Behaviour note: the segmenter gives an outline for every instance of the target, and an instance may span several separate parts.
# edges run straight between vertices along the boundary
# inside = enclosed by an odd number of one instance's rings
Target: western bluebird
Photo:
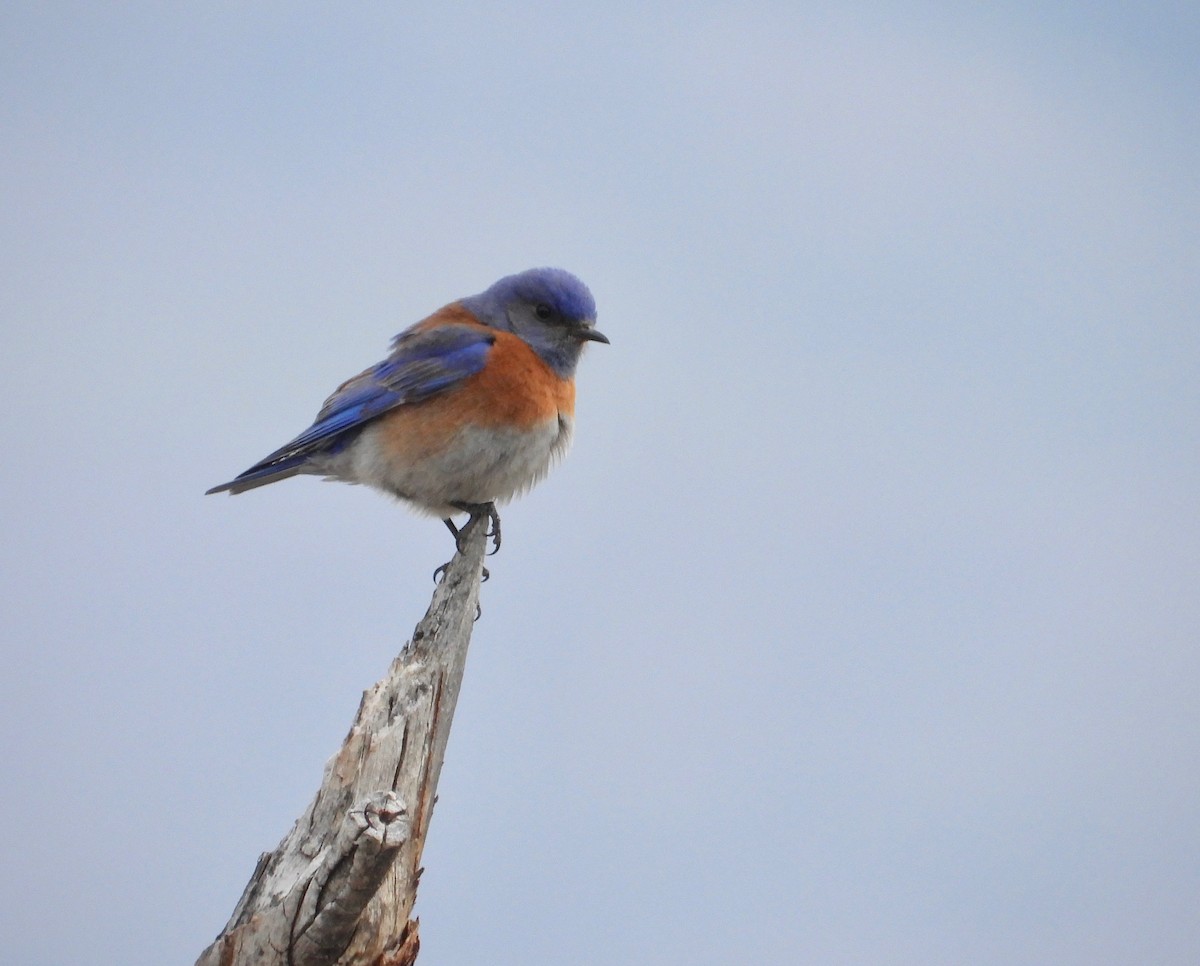
[[[586,342],[610,342],[595,326],[596,310],[592,294],[578,278],[559,268],[538,268],[503,278],[482,293],[450,303],[395,337],[389,357],[342,384],[324,404],[310,428],[230,481],[206,491],[235,494],[299,474],[313,474],[340,481],[371,485],[443,520],[457,538],[458,530],[449,517],[456,512],[490,514],[495,545],[499,547],[499,519],[494,506],[532,487],[567,450],[572,436],[575,391],[574,372]]]

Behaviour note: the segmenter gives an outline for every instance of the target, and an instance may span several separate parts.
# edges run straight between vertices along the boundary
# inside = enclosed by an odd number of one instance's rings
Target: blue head
[[[592,295],[584,283],[568,272],[555,268],[538,268],[502,278],[483,293],[463,299],[461,303],[487,325],[514,333],[528,343],[559,376],[566,378],[573,375],[583,347],[589,341],[608,343],[608,339],[595,329],[596,309]]]

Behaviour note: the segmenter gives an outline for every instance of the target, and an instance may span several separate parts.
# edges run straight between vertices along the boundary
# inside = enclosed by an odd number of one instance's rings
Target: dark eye
[[[554,314],[552,307],[545,303],[540,303],[535,306],[534,313],[539,320],[546,321],[552,318]]]

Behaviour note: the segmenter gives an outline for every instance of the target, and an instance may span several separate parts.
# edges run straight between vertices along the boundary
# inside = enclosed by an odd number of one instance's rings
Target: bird
[[[494,554],[501,543],[498,505],[526,491],[541,480],[570,447],[574,427],[575,371],[586,344],[610,342],[596,327],[596,305],[590,290],[579,278],[560,268],[542,267],[505,276],[480,293],[453,301],[393,337],[388,357],[341,384],[325,402],[309,428],[232,479],[205,492],[237,494],[298,475],[319,475],[327,479],[369,486],[397,498],[417,512],[440,517],[458,542],[460,531],[452,519],[457,514],[488,515]]]

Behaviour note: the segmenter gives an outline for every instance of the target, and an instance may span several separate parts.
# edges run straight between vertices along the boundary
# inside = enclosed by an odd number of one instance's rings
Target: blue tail
[[[307,455],[296,455],[279,461],[256,465],[239,475],[233,480],[214,487],[206,491],[206,495],[227,491],[233,495],[297,475],[307,461]]]

